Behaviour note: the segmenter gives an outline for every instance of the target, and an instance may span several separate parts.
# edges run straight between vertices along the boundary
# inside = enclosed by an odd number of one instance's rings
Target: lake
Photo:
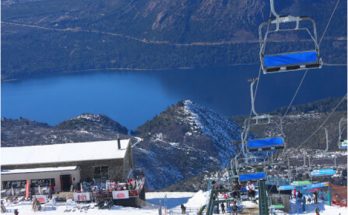
[[[1,90],[2,100],[1,111],[2,117],[13,118],[23,117],[53,125],[83,113],[92,113],[105,114],[130,129],[134,129],[161,112],[171,105],[183,99],[188,99],[211,108],[225,116],[248,114],[250,110],[250,95],[248,79],[258,76],[258,66],[237,66],[228,68],[156,71],[114,72],[105,72],[65,75],[28,79],[20,81],[2,83]],[[345,67],[325,68],[318,70],[310,70],[307,75],[299,92],[294,104],[302,103],[328,97],[336,97],[345,95],[347,88],[347,73]],[[261,112],[271,111],[277,108],[289,104],[304,73],[300,71],[267,75],[261,75],[260,83],[256,101],[256,111]]]

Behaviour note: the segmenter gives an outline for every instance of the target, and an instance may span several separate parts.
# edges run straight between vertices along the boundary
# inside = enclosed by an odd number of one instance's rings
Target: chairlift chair
[[[316,24],[314,20],[308,17],[302,16],[290,16],[292,15],[282,16],[278,15],[275,11],[274,4],[274,0],[270,0],[271,12],[273,16],[267,22],[263,22],[259,27],[260,54],[261,67],[264,74],[292,71],[308,69],[314,69],[321,68],[323,63],[320,55],[320,51],[317,36]],[[284,52],[273,54],[265,53],[266,45],[268,41],[271,34],[278,34],[282,32],[302,32],[300,31],[307,33],[310,37],[314,45],[313,49],[302,51]],[[283,27],[288,25],[290,24],[295,24],[295,27]],[[311,28],[305,26],[306,22],[307,23],[311,24]]]
[[[347,150],[348,148],[348,140],[341,140],[339,143],[339,149],[342,150]]]
[[[267,137],[269,138],[255,139],[250,139],[247,143],[247,149],[249,152],[264,151],[270,151],[282,149],[284,148],[285,144],[284,138],[280,137]]]
[[[255,181],[263,180],[267,178],[267,174],[264,172],[254,172],[252,173],[248,173],[240,174],[239,176],[239,180],[240,182]]]

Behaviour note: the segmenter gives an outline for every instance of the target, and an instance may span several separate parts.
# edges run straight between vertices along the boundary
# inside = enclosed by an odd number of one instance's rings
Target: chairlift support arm
[[[341,118],[339,122],[339,135],[338,142],[340,143],[342,136],[343,132],[343,128],[342,130],[343,127],[343,124],[344,122],[347,123],[346,121],[348,120],[345,118]]]
[[[255,103],[254,105],[255,101],[254,90],[254,85],[256,81],[258,81],[257,77],[256,79],[252,79],[250,84],[250,88],[251,102],[251,106],[252,110],[251,108],[252,113],[256,116],[258,116],[258,114],[255,109]]]
[[[274,4],[274,0],[270,0],[270,4],[271,10],[272,15],[273,15],[278,18],[279,16],[277,12],[275,10]]]
[[[314,20],[312,18],[304,16],[298,17],[290,16],[286,16],[284,17],[280,17],[273,19],[268,20],[267,22],[263,22],[259,27],[259,40],[261,48],[260,50],[261,54],[264,52],[266,41],[269,34],[273,32],[297,30],[306,30],[309,34],[314,42],[316,51],[319,53],[319,47],[317,33],[316,24]],[[292,22],[296,22],[296,27],[292,29],[281,29],[280,26],[281,23],[290,23]],[[307,21],[311,23],[312,29],[312,34],[311,31],[307,28],[300,28],[300,24],[301,20],[303,22]],[[276,29],[274,30],[269,30],[265,32],[265,35],[263,32],[264,28],[270,25],[271,24],[276,24]]]

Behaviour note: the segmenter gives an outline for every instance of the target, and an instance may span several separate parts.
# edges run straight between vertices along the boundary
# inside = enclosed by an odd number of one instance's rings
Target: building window
[[[103,182],[109,179],[108,168],[108,166],[96,166],[98,167],[94,167],[94,176],[95,180],[102,182]]]
[[[42,187],[55,186],[55,179],[53,178],[49,178],[51,179],[32,179],[31,182],[31,186],[34,187],[40,187],[38,186]]]
[[[25,188],[26,182],[25,180],[19,180],[17,181],[5,181],[4,180],[2,189],[10,189],[11,187],[14,188]]]

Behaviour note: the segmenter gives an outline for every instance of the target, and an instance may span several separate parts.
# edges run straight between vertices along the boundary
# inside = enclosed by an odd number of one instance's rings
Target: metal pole
[[[326,143],[326,147],[324,152],[326,153],[327,151],[328,153],[329,145],[328,132],[327,128],[324,128],[325,130]]]
[[[244,158],[245,156],[245,141],[244,136],[244,132],[245,131],[241,132],[241,136],[242,146],[242,152]]]
[[[308,167],[311,168],[311,164],[310,155],[308,155]]]
[[[288,177],[291,182],[291,177],[292,179],[291,174],[290,162],[290,158],[288,157],[287,156],[287,161],[288,165],[287,163],[288,167]]]
[[[274,4],[274,0],[270,0],[271,13],[277,18],[279,18],[279,16],[277,12],[275,10]]]
[[[259,183],[259,215],[267,215],[269,214],[268,201],[266,190],[266,187],[265,180],[260,180]]]

